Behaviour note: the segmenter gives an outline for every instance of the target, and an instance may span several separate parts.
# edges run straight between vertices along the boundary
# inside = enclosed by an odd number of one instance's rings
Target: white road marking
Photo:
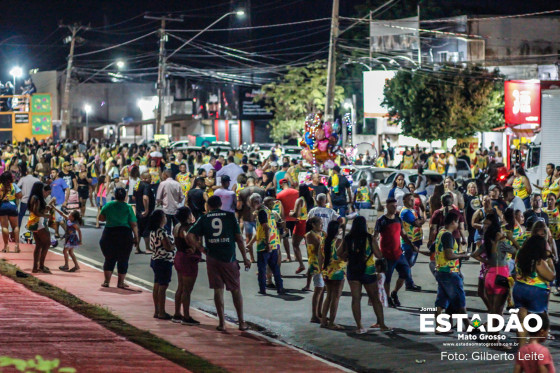
[[[253,334],[268,341],[268,342],[277,344],[292,349],[321,362],[345,372],[356,372],[352,370],[322,358],[297,347],[276,339],[267,336],[252,330],[247,330],[246,332]],[[152,283],[136,276],[127,273],[127,283],[129,279],[132,279],[131,283],[137,287],[146,291],[151,292]],[[87,266],[102,272],[103,263],[75,252],[76,257],[82,260],[83,263]],[[218,317],[201,309],[195,308],[196,311],[201,313],[217,321]],[[59,247],[49,249],[56,254],[62,256],[62,252],[63,248]],[[227,320],[226,323],[233,327],[237,326],[237,325]],[[169,301],[174,301],[174,298],[166,297]],[[175,291],[171,290],[166,290],[174,294],[175,294]],[[117,277],[114,273],[113,277]]]

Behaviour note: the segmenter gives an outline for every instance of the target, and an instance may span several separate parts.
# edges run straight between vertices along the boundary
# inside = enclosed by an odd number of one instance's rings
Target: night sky
[[[154,15],[184,16],[184,22],[170,24],[169,29],[201,29],[234,7],[233,3],[252,2],[250,17],[241,20],[231,16],[213,28],[219,28],[265,25],[331,17],[331,0],[210,0],[152,1],[136,0],[132,1],[36,0],[3,0],[0,16],[0,81],[11,79],[8,72],[13,65],[20,65],[27,71],[32,68],[45,70],[65,68],[68,45],[63,44],[63,38],[69,34],[67,30],[58,28],[59,20],[65,23],[78,22],[91,26],[93,30],[81,33],[84,42],[77,47],[76,54],[100,49],[138,37],[158,28],[159,22],[142,19],[144,12],[150,12]],[[325,57],[328,40],[329,22],[323,21],[304,25],[243,31],[205,33],[198,41],[204,43],[213,43],[265,55],[264,59],[250,58],[268,64],[287,64],[317,53],[307,58]],[[422,6],[439,5],[444,15],[469,14],[485,15],[522,13],[556,9],[555,1],[543,0],[471,0],[467,1],[449,0],[425,0]],[[117,50],[76,58],[76,67],[86,69],[100,69],[117,58],[123,58],[129,61],[128,68],[147,69],[157,66],[157,58],[149,53],[157,53],[157,36],[153,35],[139,42]],[[174,62],[197,67],[221,67],[242,66],[249,69],[253,62],[244,60],[234,62],[221,58],[208,58],[208,51],[195,48],[187,48]],[[341,0],[341,16],[356,16],[356,6],[369,2],[362,0]],[[168,50],[178,46],[182,42],[170,39],[167,44]],[[192,36],[193,32],[175,34],[185,38]],[[369,0],[377,6],[385,1]],[[146,75],[145,80],[156,79]],[[383,16],[388,17],[395,8]],[[407,0],[400,2],[413,3]]]

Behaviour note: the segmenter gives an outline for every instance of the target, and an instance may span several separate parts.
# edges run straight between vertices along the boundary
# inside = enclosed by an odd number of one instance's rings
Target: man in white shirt
[[[447,159],[448,168],[447,171],[447,176],[450,176],[454,178],[454,180],[457,176],[457,169],[456,165],[457,165],[456,159],[453,153],[449,153],[449,155]]]
[[[503,194],[504,200],[508,203],[508,207],[513,209],[514,211],[519,210],[523,213],[527,210],[523,201],[520,197],[514,195],[514,191],[512,187],[508,186],[503,189]]]
[[[308,214],[308,219],[311,219],[313,217],[318,217],[322,220],[323,224],[322,228],[326,235],[328,224],[332,221],[338,221],[341,225],[345,223],[345,218],[341,217],[335,210],[326,207],[327,199],[327,195],[323,193],[319,193],[316,198],[317,202],[317,206],[311,209]],[[307,277],[307,281],[306,285],[302,290],[306,291],[310,290],[310,288],[312,277],[308,270]]]
[[[26,214],[28,202],[33,185],[37,182],[40,182],[40,180],[32,175],[27,173],[27,168],[24,163],[20,167],[20,171],[22,176],[17,185],[21,189],[22,193],[22,198],[20,204],[19,215],[18,220],[18,224],[20,227],[24,216]]]
[[[229,176],[230,182],[229,189],[231,190],[233,186],[236,182],[239,175],[244,173],[243,169],[239,165],[235,164],[233,156],[229,156],[227,165],[223,166],[216,174],[217,177],[222,178],[227,175]],[[233,183],[230,181],[233,180]]]
[[[210,170],[215,169],[216,159],[215,157],[211,157],[209,161],[209,163],[202,165],[200,168],[204,169],[206,172],[207,174]]]
[[[237,204],[236,194],[229,189],[231,182],[229,175],[223,175],[221,181],[221,187],[214,192],[214,195],[219,197],[222,202],[221,210],[235,213]]]
[[[311,209],[308,214],[308,220],[316,216],[322,219],[323,225],[323,231],[326,233],[328,225],[331,221],[336,221],[338,220],[341,225],[344,223],[344,218],[339,215],[335,210],[326,207],[327,197],[325,193],[320,193],[317,197],[317,206]]]
[[[156,198],[156,203],[158,206],[162,206],[162,209],[166,215],[167,221],[165,227],[168,233],[171,234],[172,226],[177,223],[175,216],[178,208],[183,205],[184,199],[184,195],[182,192],[182,188],[180,183],[173,179],[170,170],[164,170],[162,173],[162,181],[158,188]]]

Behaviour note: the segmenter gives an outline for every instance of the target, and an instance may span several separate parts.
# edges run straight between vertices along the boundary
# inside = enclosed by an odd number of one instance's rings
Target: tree
[[[419,70],[415,71],[401,70],[385,85],[383,104],[388,108],[389,114],[393,121],[401,125],[403,134],[409,136],[428,141],[451,138],[462,138],[503,125],[504,121],[503,114],[504,101],[503,84],[503,77],[496,71],[490,72],[479,67],[460,68],[453,66],[443,66],[437,71]]]
[[[263,99],[268,110],[274,112],[274,118],[269,123],[271,137],[275,142],[284,143],[290,139],[301,137],[307,114],[323,111],[326,98],[326,84],[327,78],[326,61],[319,60],[302,67],[289,67],[285,75],[277,82],[270,83],[262,86],[262,95],[255,100]],[[336,107],[340,105],[344,98],[344,89],[336,85],[334,102]]]

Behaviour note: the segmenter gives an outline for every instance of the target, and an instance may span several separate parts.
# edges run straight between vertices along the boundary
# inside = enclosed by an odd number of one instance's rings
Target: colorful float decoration
[[[335,160],[338,156],[344,153],[340,145],[340,137],[337,130],[341,127],[337,123],[323,122],[321,113],[309,115],[306,120],[304,129],[303,138],[300,143],[302,158],[307,161],[316,169],[320,166],[324,168],[331,168],[336,165]]]

